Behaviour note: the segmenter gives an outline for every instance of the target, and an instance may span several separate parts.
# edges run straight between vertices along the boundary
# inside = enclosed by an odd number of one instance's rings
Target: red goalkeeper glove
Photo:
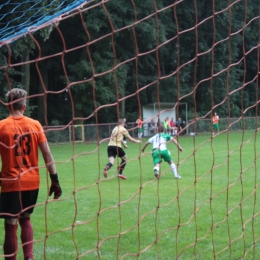
[[[52,182],[49,193],[49,196],[51,196],[53,192],[54,194],[54,199],[58,199],[62,194],[62,190],[59,183],[58,176],[57,174],[50,174],[50,179],[51,177]]]

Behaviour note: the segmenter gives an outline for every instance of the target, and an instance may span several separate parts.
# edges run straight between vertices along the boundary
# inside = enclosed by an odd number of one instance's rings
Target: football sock
[[[155,165],[154,170],[155,171],[158,173],[159,173],[159,167],[156,167]]]
[[[173,162],[171,165],[171,169],[175,177],[179,176],[178,175],[176,166]]]
[[[109,162],[109,163],[106,164],[106,168],[109,170],[113,165],[113,164]]]
[[[122,173],[126,165],[126,160],[122,159],[121,163],[119,167],[119,174],[123,174]]]
[[[6,223],[5,224],[5,239],[3,247],[4,249],[4,253],[5,255],[14,254],[14,255],[9,257],[5,257],[5,260],[16,260],[16,251],[18,246],[17,239],[17,226],[19,225],[14,225]]]
[[[142,137],[142,133],[138,133],[138,138],[141,139]]]
[[[21,229],[21,240],[23,245],[23,249],[24,257],[27,258],[33,259],[33,231],[32,226],[30,220],[30,218],[21,218],[20,217],[19,222]]]

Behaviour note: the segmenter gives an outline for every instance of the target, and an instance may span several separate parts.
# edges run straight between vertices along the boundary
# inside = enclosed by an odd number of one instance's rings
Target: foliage
[[[221,1],[213,2],[204,0],[197,3],[187,0],[170,7],[173,3],[169,0],[145,1],[120,1],[107,1],[101,5],[99,1],[94,1],[88,4],[89,10],[82,12],[82,18],[77,14],[69,19],[64,20],[41,29],[33,34],[33,40],[29,37],[25,37],[11,44],[9,52],[4,45],[0,50],[0,79],[1,87],[0,93],[2,97],[8,86],[30,87],[29,94],[43,93],[47,90],[54,94],[48,94],[46,109],[47,117],[35,109],[32,115],[46,125],[56,119],[62,124],[66,124],[75,119],[87,123],[116,121],[118,117],[127,117],[134,120],[141,111],[142,106],[154,102],[187,102],[190,114],[205,116],[213,109],[222,117],[233,117],[240,116],[246,108],[254,105],[259,94],[256,78],[258,65],[257,60],[258,53],[256,47],[259,40],[259,24],[257,19],[260,2],[253,0],[245,7],[246,2],[238,1],[228,8],[228,3]],[[7,68],[7,58],[11,57],[12,65],[26,60],[25,54],[29,51],[30,61],[30,82],[26,82],[25,73],[20,65]],[[31,105],[39,108],[43,106],[41,98],[30,99]],[[258,105],[246,112],[248,116],[256,115]],[[109,108],[104,105],[117,103],[116,106]],[[50,55],[64,53],[60,56],[49,57]],[[97,118],[92,113],[98,109]],[[130,96],[123,102],[118,100]],[[58,105],[60,113],[55,113]],[[43,6],[49,1],[42,1]],[[6,78],[6,71],[8,75],[9,84]],[[59,0],[54,5],[59,6]]]

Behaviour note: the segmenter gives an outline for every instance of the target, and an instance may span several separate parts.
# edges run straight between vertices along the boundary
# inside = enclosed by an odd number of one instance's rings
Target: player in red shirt
[[[177,128],[173,118],[172,118],[170,122],[171,132],[172,136],[173,135],[177,134]]]
[[[39,147],[50,175],[52,182],[49,193],[50,196],[54,192],[54,199],[58,199],[62,193],[59,183],[55,164],[46,138],[41,124],[37,121],[23,115],[26,108],[26,98],[27,92],[22,89],[15,88],[7,92],[6,96],[7,102],[7,107],[11,115],[5,119],[0,121],[0,152],[2,165],[1,174],[0,213],[0,218],[4,218],[5,224],[4,254],[9,256],[4,258],[10,260],[16,260],[16,256],[18,248],[17,237],[17,228],[19,223],[21,230],[21,240],[23,247],[24,259],[29,260],[33,260],[33,229],[30,220],[30,214],[33,213],[34,207],[37,201],[40,181],[38,162],[38,147]]]
[[[213,125],[213,134],[212,132],[213,136],[215,131],[219,134],[219,117],[215,111],[213,118],[212,117]]]
[[[138,130],[138,138],[141,139],[143,134],[143,123],[142,118],[140,115],[139,117],[136,121]]]

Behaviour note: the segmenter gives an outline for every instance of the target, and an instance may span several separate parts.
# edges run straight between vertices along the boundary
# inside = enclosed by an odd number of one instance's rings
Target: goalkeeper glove
[[[50,174],[50,179],[51,177],[52,182],[49,193],[49,196],[51,196],[53,192],[54,194],[54,199],[58,199],[62,194],[62,190],[59,183],[58,176],[57,174]]]

